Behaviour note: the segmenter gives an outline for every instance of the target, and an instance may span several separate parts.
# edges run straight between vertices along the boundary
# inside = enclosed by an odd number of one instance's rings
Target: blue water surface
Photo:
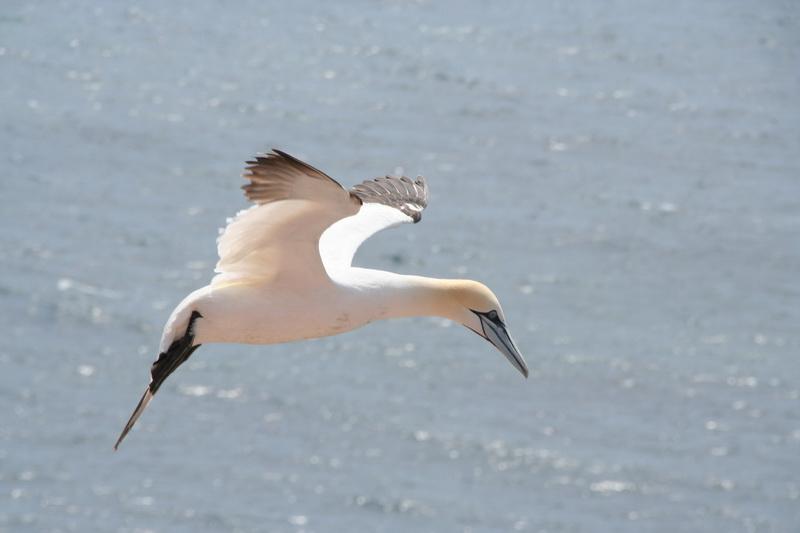
[[[117,2],[5,0],[0,11],[0,400],[0,532],[676,532],[797,532],[800,515],[800,9],[790,1],[366,1]],[[111,448],[148,379],[163,323],[179,299],[211,278],[218,227],[246,203],[239,190],[244,159],[271,147],[282,148],[329,172],[347,186],[385,173],[425,174],[433,194],[422,224],[385,231],[360,250],[357,264],[403,272],[480,279],[497,293],[532,373],[526,382],[497,352],[461,327],[429,318],[380,323],[337,337],[279,346],[204,346],[168,381],[118,453]]]

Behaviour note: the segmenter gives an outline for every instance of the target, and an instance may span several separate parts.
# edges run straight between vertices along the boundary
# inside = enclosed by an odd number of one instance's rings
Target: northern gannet
[[[440,316],[462,324],[490,342],[527,378],[528,368],[506,327],[505,317],[496,296],[485,285],[471,280],[426,278],[352,266],[353,257],[360,245],[375,232],[403,223],[418,222],[428,202],[428,187],[424,178],[384,177],[368,180],[347,190],[325,173],[278,149],[248,161],[244,176],[250,182],[242,187],[247,198],[255,205],[238,213],[221,233],[217,243],[219,258],[211,283],[189,294],[172,312],[164,327],[158,359],[151,366],[151,380],[115,445],[116,450],[167,377],[191,356],[200,345],[210,343],[274,344],[333,335],[352,330],[376,320],[415,316]]]

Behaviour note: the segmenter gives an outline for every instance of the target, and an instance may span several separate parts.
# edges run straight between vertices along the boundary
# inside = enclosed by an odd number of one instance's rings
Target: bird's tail
[[[148,386],[120,435],[114,446],[114,450],[117,450],[120,444],[132,428],[147,406],[153,398],[153,392],[150,386]]]
[[[132,428],[168,376],[187,360],[200,345],[193,345],[193,323],[203,316],[198,312],[193,310],[186,333],[183,337],[172,342],[168,349],[160,354],[151,367],[151,380],[135,409],[114,446],[116,451],[122,441]]]

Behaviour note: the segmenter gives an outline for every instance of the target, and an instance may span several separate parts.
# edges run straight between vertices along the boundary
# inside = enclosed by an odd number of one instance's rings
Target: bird
[[[505,316],[496,295],[481,282],[461,279],[439,279],[352,266],[355,253],[364,241],[381,230],[405,223],[417,223],[428,204],[429,190],[425,177],[386,176],[367,180],[347,190],[330,176],[284,151],[273,149],[248,161],[243,176],[248,182],[241,187],[252,205],[229,220],[217,239],[218,260],[211,283],[188,294],[171,313],[164,327],[157,358],[151,365],[149,383],[113,448],[117,449],[169,375],[182,365],[203,343],[275,344],[329,336],[353,330],[377,320],[417,316],[441,317],[459,323],[490,342],[527,379],[528,367],[507,328]]]

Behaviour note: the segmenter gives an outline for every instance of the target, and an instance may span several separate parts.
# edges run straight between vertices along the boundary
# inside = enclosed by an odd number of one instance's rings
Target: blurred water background
[[[0,532],[328,532],[675,532],[790,532],[800,528],[800,286],[800,8],[792,1],[517,1],[163,2],[5,1],[0,10],[0,265],[0,399]],[[238,177],[245,159],[272,146],[297,154],[349,185],[386,173],[425,174],[433,192],[422,224],[380,234],[359,252],[358,264],[410,273],[481,279],[497,292],[533,374],[526,383],[493,348],[461,328],[427,318],[376,324],[339,337],[273,347],[205,346],[171,378],[117,454],[111,447],[146,383],[164,321],[175,303],[212,276],[217,228],[245,204]]]

